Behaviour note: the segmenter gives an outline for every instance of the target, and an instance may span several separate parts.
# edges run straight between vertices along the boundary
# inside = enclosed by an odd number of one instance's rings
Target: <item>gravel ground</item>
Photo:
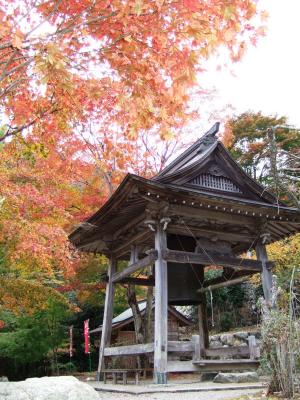
[[[241,397],[246,400],[256,399],[260,398],[259,393],[260,395],[261,391],[256,389],[246,389],[241,391],[237,390],[228,390],[216,392],[206,392],[174,393],[163,393],[141,394],[135,395],[137,394],[111,393],[103,393],[99,392],[99,398],[102,400],[215,400],[240,399]]]

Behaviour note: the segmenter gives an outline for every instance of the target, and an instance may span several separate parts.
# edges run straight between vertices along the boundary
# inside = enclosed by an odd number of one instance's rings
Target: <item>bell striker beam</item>
[[[265,244],[262,243],[262,241],[259,241],[256,246],[256,251],[257,259],[261,261],[262,265],[262,269],[261,276],[264,295],[264,297],[268,305],[271,305],[271,297],[272,293],[273,279],[271,270],[267,268],[268,257]]]
[[[116,270],[116,258],[112,255],[109,260],[108,275],[108,281],[106,286],[106,290],[104,312],[103,319],[101,340],[99,350],[99,358],[97,374],[97,381],[100,381],[102,379],[101,372],[104,366],[104,352],[105,348],[110,344],[112,325],[113,310],[114,294],[114,284],[112,281],[112,277]]]
[[[154,383],[159,384],[167,384],[167,355],[168,347],[167,349],[168,341],[168,296],[167,273],[167,262],[163,257],[163,253],[167,247],[167,243],[166,232],[163,228],[163,224],[158,220],[155,233],[155,249],[158,254],[157,260],[155,262],[155,315],[154,338]]]

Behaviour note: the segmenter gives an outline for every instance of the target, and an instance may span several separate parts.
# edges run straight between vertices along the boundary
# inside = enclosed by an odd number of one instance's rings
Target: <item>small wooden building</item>
[[[136,343],[135,330],[134,325],[134,321],[132,311],[130,307],[123,312],[114,318],[112,320],[112,325],[111,344],[116,345],[131,345]],[[193,322],[182,313],[172,306],[168,306],[168,340],[172,341],[179,341],[180,339],[179,328],[182,327],[192,326]],[[142,318],[144,318],[146,310],[146,301],[140,301],[138,305]],[[154,313],[152,313],[152,318],[151,333],[150,337],[154,340],[154,333],[153,329],[154,325]],[[102,332],[102,325],[97,328],[90,331],[91,334],[99,333]],[[156,308],[154,302],[152,305],[152,309]]]
[[[247,360],[214,360],[215,354],[224,354],[224,349],[209,349],[208,333],[206,315],[205,291],[242,282],[254,274],[261,273],[265,300],[270,304],[272,289],[272,263],[268,261],[265,245],[300,231],[300,214],[298,209],[287,207],[249,176],[234,160],[216,136],[219,126],[218,122],[203,136],[152,179],[146,179],[129,173],[119,187],[103,207],[70,235],[71,243],[83,251],[105,254],[110,260],[101,343],[99,353],[98,379],[103,368],[105,357],[116,355],[132,355],[154,353],[154,383],[167,383],[167,373],[178,371],[213,371],[237,369],[258,364],[249,351]],[[110,347],[114,288],[118,284],[153,285],[155,289],[154,341],[148,344]],[[199,326],[198,339],[188,342],[168,341],[168,305],[198,304]],[[223,267],[223,275],[209,281],[205,280],[205,268],[211,265]],[[175,361],[168,359],[168,353],[184,352],[194,353],[190,361]],[[136,272],[154,265],[154,276],[146,279],[133,276]],[[241,258],[243,254],[252,249],[256,250],[257,259]],[[128,260],[129,264],[124,270],[118,270],[118,260]]]
[[[123,312],[114,318],[113,318],[112,322],[111,345],[114,346],[127,346],[136,344],[136,338],[133,315],[130,307]],[[172,306],[168,306],[168,341],[180,341],[180,328],[188,327],[193,325],[193,322],[182,313]],[[118,365],[120,368],[133,369],[137,367],[136,360],[136,356],[128,357],[118,360]],[[146,301],[140,301],[138,305],[142,318],[144,318],[146,313]],[[154,313],[152,312],[151,316],[152,317],[151,332],[149,336],[154,340],[154,333],[153,329],[154,325]],[[102,331],[102,326],[90,331],[91,335],[97,334],[97,338]],[[152,307],[153,312],[155,305],[153,302]],[[99,341],[96,339],[95,343]]]

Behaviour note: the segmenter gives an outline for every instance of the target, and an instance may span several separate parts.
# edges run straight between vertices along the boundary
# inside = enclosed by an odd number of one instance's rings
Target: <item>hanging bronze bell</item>
[[[203,281],[203,266],[187,263],[180,263],[168,262],[168,303],[171,305],[196,305],[201,303],[201,294],[196,291],[200,288]],[[194,252],[196,247],[196,241],[191,237],[175,235],[168,235],[167,241],[167,245],[169,249],[173,250]]]

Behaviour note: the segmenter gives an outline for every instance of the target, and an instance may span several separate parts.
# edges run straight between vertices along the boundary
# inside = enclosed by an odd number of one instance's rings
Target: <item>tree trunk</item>
[[[149,286],[147,289],[146,305],[145,320],[145,342],[149,344],[152,340],[153,333],[152,320],[152,315],[153,295],[153,286]],[[150,267],[148,273],[148,277],[152,277],[152,267]]]
[[[143,324],[141,313],[139,309],[137,299],[136,300],[135,286],[133,285],[128,285],[127,288],[127,296],[129,305],[131,308],[133,315],[135,330],[136,341],[139,345],[140,344],[144,343],[144,339]]]
[[[139,309],[135,291],[135,286],[131,285],[127,285],[127,294],[128,302],[131,308],[133,316],[135,330],[136,342],[137,344],[141,344],[144,343],[144,339],[143,324],[142,317]],[[142,367],[142,361],[140,356],[138,356],[137,359],[137,366],[140,370]]]

